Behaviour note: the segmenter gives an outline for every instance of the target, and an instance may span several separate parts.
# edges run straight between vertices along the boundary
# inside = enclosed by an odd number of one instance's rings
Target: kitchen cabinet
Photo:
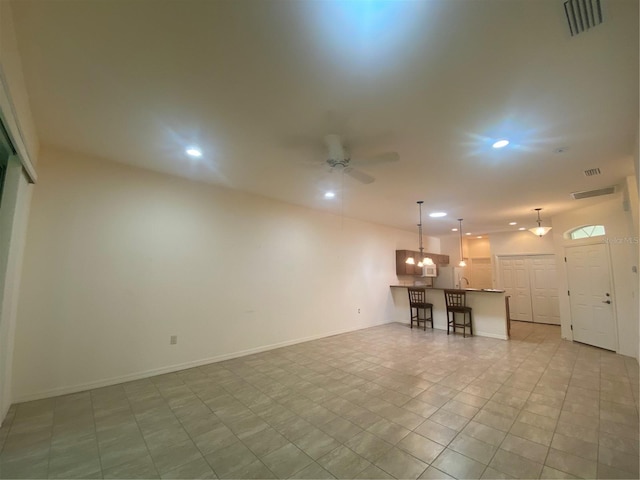
[[[407,264],[406,259],[410,257],[417,258],[418,252],[411,251],[407,250],[396,250],[396,275],[421,275],[421,269],[414,264]]]
[[[407,275],[422,276],[422,268],[416,265],[406,264],[406,258],[413,257],[417,262],[420,254],[418,251],[402,250],[396,250],[396,275]],[[425,252],[424,256],[431,258],[437,266],[449,265],[449,256],[447,255],[437,254]]]

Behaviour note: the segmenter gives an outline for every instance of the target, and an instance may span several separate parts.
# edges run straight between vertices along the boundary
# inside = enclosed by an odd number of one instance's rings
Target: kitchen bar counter
[[[423,288],[426,290],[438,290],[442,291],[446,289],[444,288],[436,287],[432,287],[424,285],[391,285],[390,288]],[[505,290],[493,289],[484,289],[466,288],[461,289],[470,292],[474,292],[497,293],[505,293]]]
[[[505,290],[485,289],[462,289],[468,292],[467,305],[473,308],[473,321],[474,335],[508,340],[507,315],[505,305]],[[427,301],[433,305],[434,329],[447,330],[446,307],[443,288],[436,288],[418,285],[390,285],[396,314],[396,321],[409,324],[410,315],[407,288],[423,288],[427,293]]]

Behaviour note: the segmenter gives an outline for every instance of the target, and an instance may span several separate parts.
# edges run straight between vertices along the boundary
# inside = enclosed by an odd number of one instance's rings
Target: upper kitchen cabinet
[[[420,254],[418,251],[402,250],[396,250],[396,275],[409,275],[422,276],[422,268],[417,266],[418,259]],[[437,266],[449,265],[449,255],[436,254],[425,252],[423,255],[432,259]],[[417,264],[407,264],[406,261],[408,257],[413,257]]]
[[[416,259],[419,252],[415,252],[407,250],[396,250],[396,275],[421,275],[422,269],[415,264],[407,264],[406,262],[407,258],[412,257]]]

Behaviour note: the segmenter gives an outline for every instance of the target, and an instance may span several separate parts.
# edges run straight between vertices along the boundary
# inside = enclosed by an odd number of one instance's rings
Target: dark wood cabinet
[[[417,252],[406,250],[396,250],[396,275],[420,275],[421,273],[420,269],[414,264],[407,264],[406,262],[407,258],[412,257],[415,259],[417,258]]]
[[[406,258],[413,257],[417,264],[420,253],[418,251],[402,250],[396,250],[396,275],[409,275],[420,276],[422,273],[422,269],[416,265],[406,264]],[[449,265],[449,255],[436,254],[425,252],[423,256],[430,257],[437,266]]]
[[[439,266],[449,265],[449,257],[448,255],[438,254],[434,254],[434,257],[437,257],[433,258],[434,262],[435,263]]]

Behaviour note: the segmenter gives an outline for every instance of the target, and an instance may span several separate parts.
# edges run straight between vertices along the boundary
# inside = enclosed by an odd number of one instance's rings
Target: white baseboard
[[[392,323],[388,321],[368,326],[363,326],[355,328],[348,328],[277,343],[235,352],[153,369],[81,384],[60,387],[14,398],[12,403],[19,403],[75,393],[142,379],[158,375],[174,372],[249,355],[332,336]]]
[[[506,335],[492,333],[482,332],[474,332],[474,335],[485,337],[498,339],[503,340],[508,340],[508,336]]]

